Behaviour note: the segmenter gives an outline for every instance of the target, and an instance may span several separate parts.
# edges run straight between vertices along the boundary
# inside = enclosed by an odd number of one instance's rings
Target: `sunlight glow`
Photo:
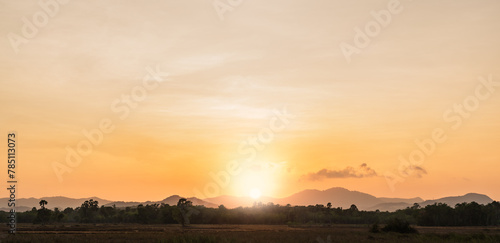
[[[253,188],[250,192],[250,197],[254,199],[256,199],[260,198],[261,194],[261,191],[259,189],[255,188]]]

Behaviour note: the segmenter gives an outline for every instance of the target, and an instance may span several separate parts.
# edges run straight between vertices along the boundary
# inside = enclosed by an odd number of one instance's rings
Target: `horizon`
[[[172,194],[167,196],[160,199],[152,199],[134,200],[130,201],[117,199],[112,199],[99,196],[90,196],[78,197],[78,198],[60,195],[56,196],[29,197],[21,198],[19,199],[28,199],[32,198],[36,199],[47,198],[61,197],[73,199],[84,199],[97,198],[102,199],[107,201],[118,202],[154,202],[161,201],[168,198],[177,196],[181,198],[187,198],[185,199],[194,198],[202,200],[220,197],[226,197],[249,198],[252,196],[248,195],[239,196],[229,195],[220,195],[215,197],[207,198],[199,198],[195,196],[191,196]],[[283,197],[273,197],[262,195],[257,199],[254,200],[257,201],[261,198],[268,199],[281,199],[286,198],[305,191],[311,190],[324,191],[338,188],[347,190],[353,192],[358,192],[366,194],[373,196],[377,198],[398,198],[396,197],[387,197],[377,196],[368,192],[364,192],[355,190],[351,190],[347,188],[341,187],[333,187],[325,190],[311,189],[305,189],[291,194]],[[450,197],[457,197],[464,196],[470,194],[475,194],[482,195],[486,196],[490,198],[494,201],[500,201],[486,194],[478,192],[468,192],[468,193],[457,195],[444,195],[439,197],[433,198],[426,198],[418,196],[403,198],[399,199],[412,199],[419,198],[425,201],[437,200],[438,199]]]
[[[91,194],[107,200],[133,201],[150,200],[167,195],[190,195],[201,199],[227,195],[257,199],[262,197],[283,198],[308,189],[324,190],[339,187],[387,198],[438,198],[478,193],[500,200],[500,153],[498,147],[500,143],[500,34],[498,30],[500,2],[495,0],[461,1],[440,0],[436,1],[378,0],[368,2],[284,0],[269,2],[261,0],[235,1],[221,9],[211,1],[152,1],[147,4],[138,2],[66,1],[1,1],[0,28],[4,37],[0,39],[0,98],[0,134],[3,138],[0,157],[9,158],[11,145],[17,149],[15,173],[4,167],[1,179],[8,184],[15,174],[16,198],[38,198],[54,194],[77,199]],[[16,134],[16,142],[5,141],[8,134]]]

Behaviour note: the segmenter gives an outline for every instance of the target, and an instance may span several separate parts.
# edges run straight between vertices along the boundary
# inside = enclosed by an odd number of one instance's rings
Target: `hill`
[[[391,198],[381,197],[379,198],[369,194],[338,187],[334,187],[326,190],[305,190],[284,198],[277,198],[263,197],[257,200],[247,197],[224,196],[202,199],[194,197],[186,198],[196,205],[201,205],[214,208],[223,205],[228,208],[245,207],[250,207],[257,203],[271,203],[283,205],[291,204],[292,206],[299,205],[303,206],[321,204],[325,206],[329,203],[334,207],[348,208],[353,204],[357,206],[359,210],[379,211],[395,211],[399,209],[403,209],[416,203],[423,207],[436,203],[445,203],[452,207],[459,203],[467,202],[469,203],[474,201],[480,204],[487,204],[493,202],[491,198],[483,194],[471,193],[461,196],[456,196],[444,197],[439,199],[423,201],[420,197],[406,199],[402,198]],[[68,207],[75,208],[80,206],[85,201],[91,199],[98,201],[100,205],[122,207],[132,207],[141,204],[162,204],[176,205],[181,196],[177,195],[172,195],[160,201],[129,202],[119,201],[111,201],[96,197],[74,199],[66,197],[20,198],[16,200],[16,207],[17,211],[25,211],[30,210],[34,207],[39,208],[39,203],[42,199],[48,202],[47,208],[52,209],[58,207],[61,211]],[[0,205],[7,205],[9,198],[0,198]],[[5,206],[0,209],[6,211],[11,210]]]
[[[100,205],[106,204],[111,202],[111,201],[103,199],[97,197],[83,198],[78,198],[78,199],[59,196],[55,197],[30,198],[24,198],[16,199],[16,207],[17,211],[25,211],[30,210],[34,207],[39,208],[40,206],[39,204],[40,200],[46,200],[48,203],[46,207],[52,209],[58,207],[61,211],[68,207],[76,208],[80,206],[84,201],[92,199],[98,201]],[[5,210],[8,202],[9,198],[0,198],[0,205],[5,205],[5,208],[0,208],[1,210]]]
[[[379,198],[369,194],[338,187],[334,187],[326,190],[305,190],[284,198],[262,198],[256,201],[248,197],[218,196],[218,197],[203,199],[213,204],[220,205],[224,205],[229,208],[233,208],[241,206],[245,207],[252,206],[254,202],[269,203],[284,205],[291,204],[292,206],[299,205],[303,206],[321,204],[326,206],[329,201],[333,207],[349,208],[353,204],[357,206],[359,210],[368,210],[373,211],[377,210],[384,211],[394,211],[411,206],[416,203],[423,207],[436,203],[445,203],[453,207],[458,203],[469,202],[475,201],[480,204],[488,204],[494,200],[483,194],[471,193],[461,196],[444,197],[439,199],[425,201],[419,197],[411,198],[407,199],[403,198],[393,198],[381,197]]]

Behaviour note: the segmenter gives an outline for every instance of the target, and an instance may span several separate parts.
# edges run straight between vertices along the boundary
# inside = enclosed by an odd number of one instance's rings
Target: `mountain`
[[[195,197],[190,197],[186,199],[190,201],[194,204],[192,205],[201,205],[207,207],[217,207],[218,205],[210,203],[205,200],[202,200]],[[177,205],[178,202],[182,197],[178,195],[173,195],[175,196],[171,196],[159,202],[162,203],[172,205]]]
[[[223,205],[228,208],[245,207],[249,207],[258,202],[265,204],[270,203],[285,205],[289,204],[294,205],[304,205],[302,206],[321,204],[326,206],[329,202],[335,207],[349,208],[353,204],[357,206],[359,210],[367,210],[394,211],[408,207],[416,203],[423,207],[436,203],[445,203],[452,207],[459,203],[475,201],[480,204],[487,204],[493,202],[491,198],[483,194],[471,193],[461,196],[454,196],[431,200],[424,201],[420,197],[406,199],[402,198],[391,198],[381,197],[379,198],[369,194],[338,187],[334,187],[326,190],[305,190],[284,198],[278,198],[262,197],[257,200],[247,197],[223,196],[201,199],[195,197],[187,198],[195,205],[201,205],[214,208]],[[85,201],[91,199],[98,201],[100,205],[122,207],[132,207],[141,204],[162,204],[176,205],[181,196],[177,195],[172,195],[160,201],[133,202],[111,201],[95,197],[77,199],[61,197],[26,198],[16,199],[16,211],[25,211],[30,210],[34,207],[39,208],[39,203],[42,199],[48,201],[47,208],[51,209],[58,207],[61,211],[68,207],[77,208]],[[0,198],[0,205],[5,205],[0,210],[5,211],[11,210],[7,206],[9,198]]]
[[[160,201],[156,201],[136,202],[127,202],[119,201],[111,202],[105,205],[106,206],[113,206],[113,205],[117,207],[131,207],[136,206],[140,204],[144,205],[151,204],[160,204],[177,205],[179,199],[183,198],[185,198],[178,195],[175,195],[168,197]],[[201,205],[207,207],[217,207],[218,205],[213,204],[209,202],[193,197],[189,198],[186,199],[194,203],[192,204],[195,205]]]
[[[421,204],[421,203],[425,201],[423,199],[419,197],[407,199],[399,198],[390,198],[380,197],[380,199],[384,202],[368,208],[367,210],[372,211],[378,210],[383,211],[391,211],[389,212],[395,211],[399,209],[403,209],[411,206],[415,203]]]
[[[272,198],[268,197],[262,197],[257,200],[253,199],[249,197],[237,197],[224,195],[224,196],[203,199],[206,201],[211,203],[215,205],[223,205],[228,208],[246,207],[250,207],[259,202],[266,204],[270,202],[274,203],[277,199]]]
[[[69,207],[73,208],[80,207],[84,201],[92,199],[99,202],[99,206],[103,205],[106,206],[110,206],[114,205],[118,207],[136,206],[140,204],[146,205],[147,204],[159,204],[163,203],[171,205],[176,205],[178,201],[181,197],[177,195],[173,195],[161,201],[133,202],[113,201],[102,199],[97,197],[83,198],[76,199],[65,197],[54,197],[32,198],[26,198],[16,199],[16,211],[21,212],[30,210],[34,207],[38,208],[40,207],[39,202],[42,200],[46,200],[48,203],[46,207],[50,209],[58,208],[63,211],[65,208]],[[194,205],[202,205],[208,207],[215,207],[219,206],[214,204],[192,197],[194,198],[188,198],[188,200],[192,201]],[[0,198],[0,205],[6,205],[0,208],[1,211],[8,211],[11,209],[7,207],[9,198]]]
[[[76,208],[80,206],[84,201],[92,199],[98,201],[100,206],[101,205],[112,202],[107,200],[96,197],[85,198],[81,198],[77,199],[58,196],[60,197],[53,197],[31,198],[24,198],[16,199],[16,211],[25,211],[30,210],[34,207],[38,208],[40,207],[39,202],[42,200],[46,200],[48,203],[46,207],[52,209],[58,207],[61,211],[68,207]],[[5,205],[7,206],[9,198],[0,198],[0,205]],[[5,208],[0,208],[0,210],[5,210]]]
[[[386,203],[400,203],[402,202],[410,204],[417,203],[421,203],[425,201],[422,198],[418,197],[408,199],[398,198],[391,198],[379,197],[379,199],[380,199]]]
[[[31,210],[33,208],[22,206],[18,207],[16,207],[16,212],[23,212]],[[8,207],[1,207],[0,210],[1,211],[9,212],[12,209]]]
[[[295,205],[312,205],[321,204],[325,205],[329,202],[335,207],[349,208],[353,203],[359,208],[357,209],[363,210],[369,207],[383,202],[382,200],[375,197],[369,194],[364,193],[356,191],[351,191],[344,188],[336,187],[322,191],[318,190],[305,190],[301,192],[297,193],[285,198],[278,199],[274,202],[284,205],[288,204]]]
[[[422,207],[436,203],[445,203],[453,208],[456,204],[460,203],[467,202],[469,203],[474,201],[478,203],[479,204],[487,204],[493,202],[493,201],[494,200],[487,196],[482,194],[472,193],[468,193],[467,195],[461,196],[446,197],[435,200],[428,200],[420,204]]]
[[[453,207],[458,203],[469,202],[475,201],[480,204],[487,204],[492,202],[493,200],[487,196],[482,194],[470,193],[462,196],[446,197],[434,200],[429,200],[425,201],[419,197],[411,198],[407,199],[403,198],[390,198],[382,197],[378,198],[369,194],[356,191],[351,191],[344,188],[337,187],[324,190],[305,190],[284,198],[261,198],[257,201],[265,204],[270,202],[276,204],[285,205],[290,204],[294,206],[299,205],[303,206],[320,204],[325,205],[329,202],[335,207],[349,208],[353,204],[357,206],[359,210],[366,210],[373,211],[377,210],[384,211],[394,211],[412,206],[416,203],[423,207],[436,203],[445,203]],[[235,208],[241,206],[245,207],[252,206],[255,201],[248,197],[219,196],[219,197],[209,198],[203,199],[215,205],[223,205],[229,208]]]
[[[413,205],[413,204],[408,203],[404,202],[391,202],[387,203],[384,203],[378,204],[367,209],[369,211],[375,211],[377,210],[382,211],[386,211],[393,212],[400,209],[404,209]]]
[[[367,209],[371,211],[377,210],[384,211],[395,211],[399,209],[403,209],[407,207],[411,207],[414,203],[418,203],[422,207],[436,203],[444,203],[452,207],[454,207],[456,204],[465,202],[469,203],[474,201],[480,204],[488,204],[494,201],[486,195],[474,193],[470,193],[465,195],[461,196],[446,197],[434,200],[420,201],[417,200],[413,201],[409,200],[398,202],[393,201],[395,200],[387,200],[392,202],[381,203],[371,207]]]
[[[333,207],[349,208],[353,203],[361,210],[365,210],[376,205],[388,202],[409,202],[413,203],[414,201],[423,202],[421,198],[408,199],[386,198],[378,198],[369,194],[356,191],[351,191],[344,188],[336,187],[325,190],[305,190],[284,198],[261,198],[257,201],[265,204],[271,202],[275,204],[285,205],[289,204],[294,205],[299,205],[303,206],[321,204],[325,206],[330,202]],[[252,206],[255,201],[248,197],[218,196],[220,197],[208,198],[203,200],[219,205],[223,205],[229,208],[233,208],[241,206]]]

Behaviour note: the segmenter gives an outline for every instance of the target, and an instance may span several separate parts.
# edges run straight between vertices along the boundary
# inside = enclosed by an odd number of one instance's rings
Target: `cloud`
[[[362,163],[358,168],[354,168],[349,166],[341,170],[334,170],[322,169],[315,173],[310,173],[304,176],[306,179],[315,181],[317,180],[321,180],[325,178],[360,178],[377,176],[376,171],[371,168],[365,163]]]
[[[412,169],[413,169],[415,174],[417,178],[422,178],[422,176],[427,174],[427,171],[423,168],[419,166],[413,166]]]
[[[427,172],[423,167],[412,165],[407,166],[404,170],[400,171],[401,175],[404,175],[405,177],[410,176],[418,178],[421,178],[428,173]]]

